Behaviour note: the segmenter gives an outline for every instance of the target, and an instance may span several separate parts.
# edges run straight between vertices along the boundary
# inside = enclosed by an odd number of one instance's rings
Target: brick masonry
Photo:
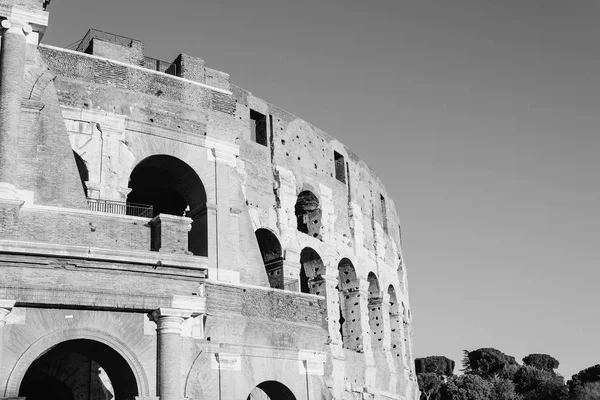
[[[208,68],[202,59],[182,54],[175,61],[178,76],[143,69],[144,44],[136,40],[125,46],[94,39],[90,55],[29,43],[24,71],[23,98],[19,120],[20,139],[13,152],[19,173],[13,182],[20,198],[0,201],[0,250],[0,299],[16,301],[2,339],[5,351],[0,367],[0,396],[17,397],[21,380],[34,359],[54,344],[79,339],[98,341],[118,351],[132,369],[140,398],[162,395],[157,388],[158,343],[151,311],[166,308],[186,311],[179,340],[170,340],[167,347],[179,352],[179,377],[163,398],[243,399],[263,381],[278,381],[299,398],[418,399],[411,352],[412,331],[405,265],[402,261],[398,214],[392,200],[373,171],[340,142],[320,129],[232,84],[228,74]],[[184,199],[195,191],[190,182],[202,182],[202,206],[187,210],[191,217],[160,217],[160,230],[146,218],[90,211],[73,153],[80,155],[89,174],[86,182],[87,198],[127,201],[132,173],[141,160],[159,160],[155,156],[176,158],[187,165],[173,181]],[[255,233],[260,227],[271,232],[281,248],[278,271],[287,291],[270,287],[260,250]],[[296,205],[299,193],[307,191],[316,196],[305,221],[310,228],[299,231]],[[304,273],[300,255],[306,250],[318,256],[318,272],[311,266],[308,286],[312,294],[298,293]],[[252,141],[250,111],[265,115],[267,144]],[[206,232],[202,244],[190,243],[189,222],[200,214]],[[345,162],[346,182],[336,179],[335,151]],[[378,294],[368,294],[370,273],[377,278]],[[352,268],[352,283],[343,282],[348,266]],[[158,234],[161,252],[151,251]],[[205,256],[195,256],[188,250],[200,248]],[[6,11],[17,3],[4,0]],[[42,8],[36,1],[31,10]]]

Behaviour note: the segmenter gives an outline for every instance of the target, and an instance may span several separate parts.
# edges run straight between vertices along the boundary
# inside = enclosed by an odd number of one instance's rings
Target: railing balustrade
[[[145,204],[128,203],[109,200],[95,199],[87,199],[89,210],[114,214],[134,216],[148,218],[153,218],[153,206]]]

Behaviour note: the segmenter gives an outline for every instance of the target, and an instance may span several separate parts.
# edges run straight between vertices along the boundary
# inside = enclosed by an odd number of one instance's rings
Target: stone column
[[[3,360],[4,338],[4,328],[6,324],[6,319],[8,315],[12,310],[14,306],[15,302],[8,300],[0,300],[0,371],[1,369]]]
[[[157,392],[161,400],[181,400],[182,397],[180,369],[182,342],[181,334],[183,321],[192,315],[187,311],[169,308],[161,308],[152,312],[152,317],[157,325],[157,351],[158,355],[157,378]]]
[[[16,194],[14,186],[17,180],[18,159],[15,155],[19,138],[20,113],[22,98],[22,85],[24,78],[24,74],[26,58],[26,35],[32,32],[32,28],[24,22],[14,19],[6,19],[1,22],[2,33],[0,57],[0,186],[0,193],[3,197],[14,198]]]

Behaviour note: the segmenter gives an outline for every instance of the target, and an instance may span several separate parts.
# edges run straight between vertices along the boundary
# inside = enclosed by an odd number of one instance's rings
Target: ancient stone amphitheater
[[[39,44],[48,22],[48,0],[0,0],[2,23],[0,74],[0,396],[11,398],[76,400],[147,399],[175,400],[318,399],[417,399],[411,347],[411,320],[398,217],[392,200],[374,173],[344,145],[320,129],[232,84],[228,74],[206,67],[202,59],[182,54],[170,63],[146,57],[141,41],[93,30],[68,49]]]

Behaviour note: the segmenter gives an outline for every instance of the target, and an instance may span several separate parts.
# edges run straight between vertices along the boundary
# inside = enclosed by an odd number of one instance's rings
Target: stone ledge
[[[119,294],[112,292],[75,292],[70,290],[38,289],[18,287],[2,287],[0,290],[0,297],[13,299],[16,303],[16,307],[27,306],[50,306],[54,307],[96,309],[105,310],[109,309],[114,310],[128,310],[146,313],[161,307],[170,307],[172,303],[172,299],[167,297],[154,297],[138,295],[124,294]]]
[[[292,349],[280,347],[270,347],[254,346],[224,343],[214,343],[207,341],[198,341],[198,347],[204,351],[211,353],[224,353],[237,354],[245,356],[275,358],[293,360],[305,360],[313,362],[326,362],[327,356],[326,352],[298,349]]]
[[[131,250],[108,249],[80,246],[52,244],[37,242],[31,242],[7,240],[0,240],[0,253],[4,253],[21,254],[39,256],[62,257],[101,261],[108,261],[141,264],[156,266],[163,266],[199,270],[206,270],[208,265],[208,257],[181,255],[147,251],[147,252]]]

